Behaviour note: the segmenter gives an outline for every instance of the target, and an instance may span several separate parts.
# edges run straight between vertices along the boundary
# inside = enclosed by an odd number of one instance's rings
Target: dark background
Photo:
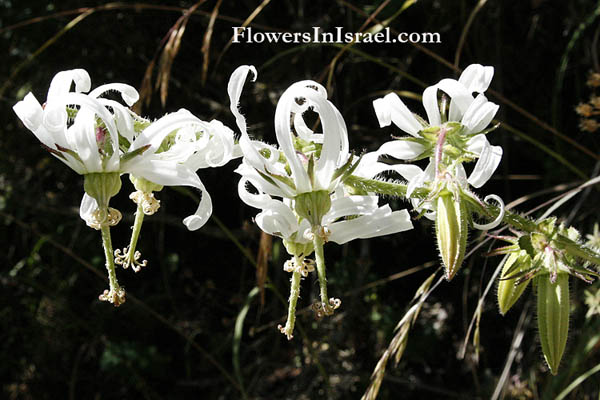
[[[316,322],[308,308],[319,292],[314,275],[303,281],[295,339],[289,342],[275,328],[285,317],[290,274],[281,271],[287,254],[275,239],[267,267],[269,281],[263,305],[253,291],[260,232],[251,219],[257,213],[237,199],[236,160],[221,168],[198,171],[214,202],[214,215],[203,229],[189,233],[180,221],[197,207],[188,194],[168,188],[157,194],[163,205],[157,214],[146,219],[138,248],[150,265],[140,273],[117,271],[128,293],[128,303],[116,309],[96,298],[107,287],[100,236],[77,216],[84,180],[41,148],[36,138],[17,119],[11,107],[29,91],[44,100],[51,79],[60,70],[84,67],[91,75],[93,87],[109,82],[126,82],[140,89],[149,64],[155,61],[150,84],[157,80],[164,40],[185,11],[195,4],[190,1],[123,3],[64,1],[0,0],[0,223],[0,397],[11,399],[128,399],[239,398],[270,399],[359,398],[368,386],[370,375],[420,283],[435,271],[438,259],[431,222],[416,221],[414,231],[342,246],[326,245],[330,294],[342,298],[342,307],[334,317]],[[270,1],[251,22],[254,31],[306,32],[317,26],[328,32],[341,25],[346,32],[358,32],[371,14],[383,7],[366,29],[385,19],[396,32],[440,32],[442,44],[357,44],[342,54],[332,70],[328,94],[346,120],[353,150],[374,150],[398,130],[379,128],[370,102],[393,89],[420,95],[424,86],[460,74],[452,65],[463,68],[473,62],[496,67],[489,98],[501,106],[497,118],[504,125],[489,136],[491,144],[504,146],[503,162],[492,180],[478,194],[498,193],[507,202],[530,196],[518,209],[526,212],[568,187],[598,174],[599,132],[582,132],[574,108],[595,92],[585,84],[590,71],[599,72],[597,1],[487,1],[476,11],[476,1],[418,1],[396,16],[405,1]],[[559,376],[550,378],[540,350],[531,290],[505,318],[498,315],[494,288],[485,300],[479,331],[479,352],[470,343],[465,360],[456,358],[479,298],[500,259],[481,256],[492,247],[489,243],[467,261],[455,279],[435,289],[411,331],[406,352],[396,368],[390,362],[378,398],[490,398],[502,374],[516,327],[524,335],[508,374],[500,380],[508,398],[554,398],[578,376],[598,364],[598,318],[586,318],[585,290],[598,291],[579,282],[571,282],[572,317],[570,338]],[[247,85],[241,103],[252,135],[274,143],[272,123],[277,99],[292,82],[310,78],[327,84],[330,64],[341,48],[322,44],[233,44],[224,50],[237,27],[255,11],[259,1],[207,1],[199,5],[188,21],[170,71],[167,102],[163,107],[158,91],[152,91],[141,112],[152,119],[184,107],[206,121],[216,118],[235,129],[225,88],[231,72],[242,63],[258,68],[258,82]],[[584,233],[591,233],[598,211],[598,192],[594,188],[556,211]],[[115,247],[125,247],[135,206],[127,198],[133,186],[123,178],[123,190],[110,204],[124,213],[124,220],[112,231]],[[570,393],[570,398],[598,398],[596,374]],[[425,114],[419,101],[408,98],[405,103],[416,113]],[[397,280],[393,274],[425,264],[419,271]],[[210,38],[206,36],[211,14],[215,16]],[[472,233],[470,248],[480,241],[479,233]],[[409,205],[392,199],[394,209]],[[245,319],[237,318],[246,303]]]

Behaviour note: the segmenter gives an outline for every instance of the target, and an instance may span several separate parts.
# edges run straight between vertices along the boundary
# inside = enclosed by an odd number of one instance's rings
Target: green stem
[[[407,185],[390,182],[386,182],[354,176],[351,176],[343,183],[361,191],[406,198]],[[494,219],[500,214],[500,208],[496,206],[479,201],[475,198],[467,193],[461,192],[462,199],[468,203],[471,210],[482,217]],[[503,218],[503,222],[521,231],[530,232],[536,231],[537,227],[534,222],[511,211],[505,210],[505,214]],[[417,188],[413,193],[412,197],[424,199],[429,195],[430,190],[423,188]]]
[[[125,266],[131,265],[133,269],[137,272],[140,266],[145,266],[144,262],[138,266],[138,264],[135,258],[135,253],[137,244],[141,230],[144,218],[144,214],[142,205],[138,203],[135,217],[134,224],[132,228],[132,234],[127,254],[124,265]]]
[[[110,229],[109,225],[102,225],[101,227],[102,239],[106,262],[106,268],[108,273],[109,283],[109,290],[100,295],[100,300],[112,302],[117,307],[125,302],[125,292],[119,285],[116,275]]]
[[[329,303],[329,300],[327,291],[327,287],[326,268],[324,254],[324,240],[318,233],[319,228],[313,228],[314,236],[313,242],[314,248],[314,252],[316,260],[316,264],[319,282],[320,290],[320,294],[322,306],[322,311],[325,315],[329,315],[333,314],[333,310]]]
[[[292,273],[290,293],[288,311],[288,315],[285,327],[283,328],[282,332],[287,336],[288,340],[292,340],[296,317],[296,307],[300,292],[300,286],[302,275],[299,269],[303,262],[304,257],[294,256],[294,262],[296,267]]]

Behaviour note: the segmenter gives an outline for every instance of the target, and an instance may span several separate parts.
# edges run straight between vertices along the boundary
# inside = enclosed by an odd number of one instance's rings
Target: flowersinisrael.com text
[[[402,32],[398,34],[393,34],[388,26],[381,31],[376,33],[344,32],[343,27],[336,27],[333,32],[324,32],[318,27],[313,27],[312,31],[304,32],[271,32],[253,31],[251,27],[232,27],[233,31],[233,43],[245,43],[250,44],[259,43],[289,43],[293,44],[304,43],[353,43],[351,42],[363,43],[441,43],[441,35],[437,32]]]

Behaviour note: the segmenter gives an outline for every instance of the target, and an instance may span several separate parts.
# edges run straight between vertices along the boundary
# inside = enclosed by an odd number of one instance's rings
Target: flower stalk
[[[101,227],[102,239],[106,262],[106,268],[108,273],[109,285],[109,290],[105,290],[98,298],[102,301],[107,301],[111,303],[116,307],[117,307],[124,303],[126,299],[125,296],[125,290],[119,286],[116,274],[110,230],[109,225],[102,225]]]
[[[279,326],[280,331],[290,340],[293,338],[293,333],[295,325],[296,315],[296,307],[300,292],[300,285],[302,277],[301,269],[304,262],[304,257],[295,255],[293,259],[294,266],[292,273],[287,320],[284,328]]]

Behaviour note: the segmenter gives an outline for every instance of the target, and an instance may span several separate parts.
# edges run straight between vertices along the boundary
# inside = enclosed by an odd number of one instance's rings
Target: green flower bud
[[[438,246],[445,270],[446,279],[451,280],[454,276],[462,264],[465,254],[468,233],[467,216],[466,208],[463,202],[455,200],[451,192],[445,191],[439,195],[437,202],[436,233]]]
[[[527,287],[531,278],[524,281],[519,277],[525,272],[531,269],[531,259],[524,250],[511,253],[504,264],[498,287],[497,295],[499,308],[502,315],[505,315],[511,307],[515,304]]]
[[[539,334],[543,352],[546,362],[550,369],[553,375],[557,374],[558,368],[565,349],[567,340],[569,323],[569,275],[565,273],[559,273],[555,282],[551,283],[548,274],[541,275],[535,278],[537,285],[538,292],[537,309]]]
[[[116,172],[110,173],[92,173],[84,175],[84,189],[86,193],[97,201],[99,209],[103,210],[107,208],[109,203],[109,200],[119,192],[121,187],[120,173]]]
[[[129,177],[135,188],[135,189],[144,193],[158,192],[163,189],[163,185],[156,184],[143,178],[136,177],[130,174]]]
[[[331,199],[329,193],[324,190],[320,191],[316,191],[303,193],[295,197],[295,210],[298,215],[308,220],[312,226],[321,226],[323,216],[331,209]]]
[[[301,243],[284,240],[283,239],[283,243],[288,253],[293,256],[300,257],[308,257],[312,253],[314,249],[313,242]]]

